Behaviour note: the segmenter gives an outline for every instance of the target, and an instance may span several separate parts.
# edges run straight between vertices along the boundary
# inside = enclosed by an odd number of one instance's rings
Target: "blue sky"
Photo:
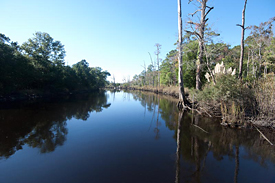
[[[164,59],[166,54],[171,50],[176,48],[174,44],[177,39],[177,0],[139,0],[135,1],[127,0],[80,0],[76,1],[70,0],[49,0],[45,1],[35,0],[0,0],[1,7],[0,16],[0,21],[1,25],[0,32],[21,44],[31,38],[36,31],[46,32],[50,34],[55,40],[59,40],[65,46],[66,54],[65,60],[70,66],[85,58],[91,67],[98,66],[116,76],[116,82],[122,82],[123,77],[128,78],[140,73],[143,69],[142,66],[145,62],[147,66],[151,63],[148,52],[150,52],[155,61],[156,57],[154,53],[156,49],[155,44],[158,43],[162,45],[160,57]],[[234,46],[240,44],[241,34],[241,28],[235,25],[241,22],[242,11],[244,4],[244,0],[209,0],[208,4],[215,7],[210,13],[208,22],[212,29],[221,34],[219,39]],[[274,8],[275,4],[275,0],[248,0],[246,12],[246,25],[257,25],[275,16]],[[188,4],[188,0],[182,0],[182,13],[184,22],[188,20],[188,13],[194,12],[195,8],[194,4]],[[246,31],[246,37],[250,32]]]

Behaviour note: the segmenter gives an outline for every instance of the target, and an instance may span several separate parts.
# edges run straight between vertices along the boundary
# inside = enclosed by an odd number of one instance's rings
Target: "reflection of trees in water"
[[[178,125],[177,130],[177,143],[176,158],[176,177],[175,182],[178,183],[180,182],[180,154],[181,150],[180,152],[181,146],[181,126],[183,119],[183,111],[179,111],[179,113],[177,125]]]
[[[181,120],[182,123],[180,129],[180,143],[176,142],[182,146],[179,148],[182,159],[190,164],[190,167],[181,171],[181,178],[193,182],[199,182],[200,180],[201,172],[203,171],[207,155],[211,151],[215,159],[219,161],[223,160],[225,156],[235,160],[235,169],[231,171],[234,172],[234,177],[231,179],[237,182],[239,170],[239,162],[240,164],[239,156],[240,146],[246,152],[241,158],[252,160],[264,167],[266,166],[266,162],[270,161],[275,164],[275,150],[274,146],[271,146],[259,137],[259,133],[254,130],[249,130],[225,128],[220,125],[220,119],[211,118],[207,118],[196,115],[193,117],[191,113],[184,112],[183,116],[184,120]],[[147,108],[148,111],[154,111],[154,106],[159,105],[161,118],[165,121],[165,125],[171,130],[175,131],[174,137],[177,141],[177,134],[179,134],[178,123],[179,114],[176,105],[176,101],[171,100],[167,100],[163,97],[160,97],[158,105],[158,99],[157,95],[140,92],[135,92],[134,95],[135,100],[141,101],[141,105]],[[210,133],[206,133],[191,124],[196,124],[205,130]],[[270,139],[274,139],[274,135],[271,133],[269,134],[264,134]],[[176,182],[179,181],[179,177],[176,177]],[[180,175],[178,171],[176,175]]]
[[[160,137],[160,131],[159,127],[161,126],[161,123],[159,119],[161,112],[160,104],[161,100],[160,96],[151,94],[150,96],[150,93],[146,94],[141,93],[137,92],[132,94],[134,100],[138,100],[142,103],[141,104],[145,109],[144,115],[146,114],[146,110],[149,110],[147,111],[152,112],[152,118],[151,120],[149,130],[151,127],[153,122],[155,122],[155,126],[154,130],[153,130],[156,135],[155,134],[155,138],[157,141]]]
[[[0,115],[0,158],[2,157],[7,158],[13,154],[18,150],[22,148],[25,143],[32,147],[40,148],[40,152],[43,153],[54,151],[57,146],[63,145],[66,140],[66,136],[68,132],[67,126],[67,120],[73,118],[84,120],[88,120],[90,112],[101,112],[103,108],[107,108],[112,104],[107,104],[107,98],[105,92],[98,92],[98,93],[75,95],[67,99],[59,99],[56,101],[47,101],[31,103],[26,103],[22,106],[20,102],[19,106],[15,106],[1,110]]]
[[[222,161],[226,155],[230,159],[235,159],[235,169],[231,169],[235,176],[231,178],[236,183],[238,179],[240,158],[239,157],[240,150],[241,145],[245,151],[246,157],[242,156],[242,158],[246,158],[254,161],[260,165],[265,167],[267,160],[275,163],[274,152],[275,154],[274,148],[267,143],[259,145],[263,139],[260,139],[257,131],[243,130],[239,130],[221,127],[218,122],[213,124],[212,119],[206,118],[200,119],[200,116],[195,116],[193,122],[201,127],[210,133],[208,134],[199,129],[192,126],[192,115],[184,112],[184,119],[180,121],[182,122],[180,129],[181,129],[180,143],[181,145],[180,149],[182,158],[185,162],[189,162],[181,169],[181,178],[188,182],[201,182],[201,171],[203,173],[207,155],[211,151],[216,160]],[[175,127],[175,134],[174,138],[178,140],[178,131]],[[177,166],[181,166],[176,162]]]
[[[31,133],[28,134],[24,142],[30,146],[35,148],[40,148],[40,152],[43,153],[50,152],[54,151],[57,146],[62,146],[66,139],[66,134],[67,136],[68,131],[66,127],[66,121],[53,121],[51,122],[42,122],[35,126]]]

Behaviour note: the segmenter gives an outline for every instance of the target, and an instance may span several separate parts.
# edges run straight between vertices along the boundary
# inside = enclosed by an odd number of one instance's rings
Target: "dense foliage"
[[[245,41],[243,71],[243,80],[251,82],[267,75],[267,74],[275,71],[275,38],[273,32],[273,24],[275,18],[272,18],[266,22],[261,23],[259,26],[254,25],[249,27],[246,32],[251,32]],[[215,42],[216,38],[220,35],[212,31],[210,27],[205,28],[204,61],[201,68],[202,70],[201,81],[205,86],[206,82],[204,75],[207,72],[214,69],[215,65],[223,61],[227,70],[230,67],[237,69],[237,74],[239,69],[240,49],[240,45],[232,47],[228,44],[220,42]],[[178,52],[177,50],[171,50],[162,61],[159,70],[154,62],[153,62],[137,76],[136,74],[130,84],[134,86],[150,86],[154,87],[158,86],[157,76],[159,71],[160,75],[160,85],[166,86],[177,85],[178,81],[178,62],[177,58]],[[196,61],[198,57],[198,45],[199,47],[198,39],[194,36],[187,33],[183,37],[183,56],[182,60],[183,74],[183,79],[185,87],[191,88],[195,88],[196,84]]]
[[[271,126],[275,124],[274,119],[275,103],[274,99],[275,45],[275,38],[273,32],[273,25],[275,17],[258,25],[249,26],[246,31],[249,32],[249,36],[244,40],[244,56],[242,70],[242,80],[237,79],[237,74],[233,75],[229,74],[213,74],[213,70],[218,63],[224,62],[225,71],[230,68],[237,69],[235,73],[239,73],[239,67],[241,47],[240,45],[232,47],[225,43],[215,41],[218,35],[210,27],[206,27],[205,32],[203,61],[201,67],[201,72],[200,81],[203,85],[202,90],[195,90],[196,86],[196,63],[198,59],[199,49],[199,41],[197,37],[187,32],[183,37],[182,60],[182,77],[185,87],[190,88],[189,93],[193,100],[197,101],[199,106],[211,113],[218,116],[222,116],[224,122],[233,123],[241,123],[246,119],[255,119],[259,121],[265,118],[265,124],[259,125]],[[130,84],[135,87],[136,86],[146,88],[156,88],[151,90],[165,91],[175,87],[178,82],[178,50],[171,50],[161,64],[160,68],[156,70],[156,66],[153,62],[147,70],[143,70],[140,75],[136,75]],[[209,73],[210,82],[207,82],[204,74]],[[156,77],[158,73],[160,73],[160,88]]]
[[[55,41],[48,33],[36,32],[33,38],[31,38],[20,46],[15,42],[11,42],[10,39],[3,34],[0,34],[0,94],[8,94],[24,90],[37,90],[46,92],[65,91],[69,91],[91,89],[97,89],[101,87],[104,87],[107,82],[106,79],[110,74],[106,71],[102,71],[102,69],[98,67],[89,67],[87,60],[82,60],[71,67],[69,66],[65,66],[64,60],[65,56],[64,44],[63,46],[60,41]]]

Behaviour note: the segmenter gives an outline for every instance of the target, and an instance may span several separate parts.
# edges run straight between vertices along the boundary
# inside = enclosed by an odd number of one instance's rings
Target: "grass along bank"
[[[221,124],[232,127],[245,127],[250,124],[259,126],[263,126],[275,130],[275,78],[274,74],[269,74],[264,77],[257,80],[245,81],[241,81],[230,75],[216,75],[216,86],[211,82],[204,85],[203,89],[201,91],[185,88],[185,92],[187,97],[190,102],[194,101],[194,107],[202,113],[209,116],[209,114],[214,117],[221,117],[222,121]],[[158,87],[146,86],[126,86],[116,87],[118,88],[145,91],[169,95],[177,98],[179,94],[177,86],[162,86]]]

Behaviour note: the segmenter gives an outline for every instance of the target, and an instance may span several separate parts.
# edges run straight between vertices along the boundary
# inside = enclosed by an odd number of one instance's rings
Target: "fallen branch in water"
[[[201,116],[202,112],[198,111],[197,109],[193,109],[188,106],[184,106],[190,110],[194,110],[200,114]]]
[[[204,110],[206,114],[208,114],[209,117],[212,117],[206,110],[201,107],[199,108]]]
[[[194,124],[191,124],[194,126],[200,129],[206,133],[210,133],[206,131],[200,127]]]
[[[273,142],[272,144],[268,139],[256,126],[252,124],[261,135],[273,146]]]

